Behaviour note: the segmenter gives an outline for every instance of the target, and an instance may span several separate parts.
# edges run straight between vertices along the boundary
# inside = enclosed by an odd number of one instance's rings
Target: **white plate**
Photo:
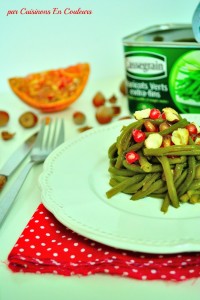
[[[105,194],[110,187],[108,183],[109,181],[107,152],[109,147],[116,139],[120,132],[122,125],[130,123],[130,121],[120,121],[107,126],[98,127],[81,134],[77,138],[71,139],[59,147],[49,156],[44,165],[44,170],[40,177],[40,185],[42,192],[42,201],[46,208],[52,212],[59,221],[71,229],[84,236],[107,245],[122,249],[153,253],[174,253],[188,251],[200,251],[200,237],[199,233],[200,223],[200,204],[193,205],[185,204],[177,209],[170,207],[168,214],[163,214],[160,210],[161,201],[157,199],[147,198],[137,201],[130,201],[129,196],[121,193],[108,200]],[[198,122],[198,115],[185,115],[189,120]]]

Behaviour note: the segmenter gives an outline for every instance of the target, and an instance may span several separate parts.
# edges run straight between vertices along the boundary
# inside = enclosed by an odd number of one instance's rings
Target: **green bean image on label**
[[[169,88],[171,96],[174,102],[180,111],[184,112],[193,113],[200,113],[200,51],[190,51],[180,57],[174,64],[170,73],[169,80]]]

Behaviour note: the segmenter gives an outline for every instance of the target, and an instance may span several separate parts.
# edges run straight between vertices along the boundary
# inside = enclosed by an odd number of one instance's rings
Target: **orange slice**
[[[81,63],[76,65],[65,68],[61,68],[56,70],[51,70],[35,73],[30,74],[25,77],[19,77],[11,78],[8,80],[11,88],[14,93],[22,100],[27,104],[44,112],[54,112],[62,110],[66,108],[72,103],[77,100],[83,91],[86,85],[89,76],[90,70],[89,64],[85,63]]]

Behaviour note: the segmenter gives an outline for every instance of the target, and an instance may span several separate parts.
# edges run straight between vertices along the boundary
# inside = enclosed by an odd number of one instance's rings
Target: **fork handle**
[[[34,163],[35,162],[29,162],[23,169],[21,172],[18,176],[16,180],[10,188],[10,190],[1,198],[0,199],[0,225],[3,223],[4,219],[6,216],[15,199],[19,192],[21,187],[25,180]]]

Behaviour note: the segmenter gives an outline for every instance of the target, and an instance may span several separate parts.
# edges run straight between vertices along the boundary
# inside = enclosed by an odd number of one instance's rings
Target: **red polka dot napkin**
[[[48,273],[58,274],[67,276],[74,275],[89,275],[99,273],[128,277],[143,280],[165,280],[182,281],[187,279],[200,277],[200,253],[187,253],[162,255],[154,254],[150,254],[119,250],[90,240],[72,231],[57,221],[53,216],[41,203],[24,230],[11,251],[8,257],[8,265],[11,270],[15,272]]]

